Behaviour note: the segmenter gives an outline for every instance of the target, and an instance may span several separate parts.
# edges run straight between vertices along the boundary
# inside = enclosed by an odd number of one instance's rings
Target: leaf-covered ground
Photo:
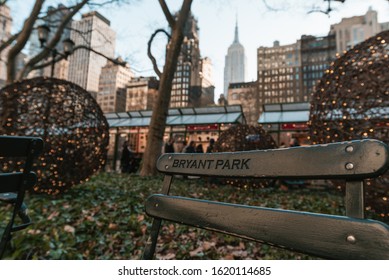
[[[101,173],[85,184],[74,187],[67,193],[56,199],[45,196],[30,195],[25,199],[34,224],[27,229],[15,234],[13,240],[14,251],[7,258],[16,259],[140,259],[152,220],[144,214],[144,201],[150,193],[160,192],[162,185],[162,177],[142,178],[138,176],[107,173]],[[164,222],[160,236],[156,258],[161,259],[312,259],[308,256],[261,244],[185,226]],[[186,194],[195,197],[228,202],[242,202],[247,204],[267,207],[284,208],[323,213],[343,214],[343,199],[339,193],[327,190],[305,189],[283,190],[279,188],[261,189],[240,189],[227,185],[219,185],[198,179],[176,179],[170,193],[175,195]],[[5,209],[3,206],[0,210],[0,220],[4,220]]]

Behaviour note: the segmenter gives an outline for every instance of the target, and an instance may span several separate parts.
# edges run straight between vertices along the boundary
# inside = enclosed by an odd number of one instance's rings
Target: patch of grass
[[[108,173],[101,173],[86,183],[75,187],[65,194],[55,199],[40,195],[29,195],[26,200],[34,224],[27,229],[14,234],[13,242],[14,250],[7,256],[11,259],[140,259],[142,254],[152,220],[144,214],[144,201],[150,194],[158,192],[162,189],[162,177],[144,178],[134,175],[127,175]],[[157,258],[164,259],[312,259],[312,257],[257,243],[172,223],[163,223],[157,250]],[[207,181],[175,179],[170,194],[178,195],[183,194],[213,200],[229,202],[242,202],[246,204],[333,214],[343,214],[343,198],[337,193],[327,191],[302,189],[287,191],[283,191],[277,188],[271,189],[238,189],[229,185],[218,186]],[[0,220],[3,220],[6,211],[3,206],[0,210]]]

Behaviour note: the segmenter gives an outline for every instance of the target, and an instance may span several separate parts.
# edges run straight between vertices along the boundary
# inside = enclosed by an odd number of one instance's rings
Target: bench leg
[[[146,260],[150,260],[153,259],[160,229],[162,223],[162,219],[156,218],[154,218],[152,224],[150,235],[145,245],[144,253],[143,254],[142,259]],[[165,176],[164,179],[162,191],[162,194],[168,195],[170,190],[170,187],[172,182],[173,176]]]
[[[162,221],[161,219],[156,219],[156,217],[153,221],[151,229],[150,235],[146,243],[142,259],[146,260],[150,260],[153,259],[157,242],[158,236]]]

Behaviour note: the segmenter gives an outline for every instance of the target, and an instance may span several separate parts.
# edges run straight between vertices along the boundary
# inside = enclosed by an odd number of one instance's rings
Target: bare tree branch
[[[60,40],[63,33],[66,27],[73,17],[89,0],[83,0],[73,7],[73,8],[69,13],[65,14],[53,37],[48,43],[46,48],[41,49],[43,50],[29,60],[19,74],[18,79],[24,77],[32,70],[35,65],[50,55],[52,48],[53,50]]]
[[[279,9],[273,7],[268,4],[266,0],[262,0],[263,3],[267,9],[267,10],[272,11],[279,11]]]
[[[34,25],[42,8],[44,0],[36,0],[33,8],[29,18],[25,20],[23,27],[21,31],[17,37],[16,42],[10,50],[8,54],[7,75],[7,83],[12,83],[16,75],[16,66],[15,68],[16,60],[16,56],[19,54],[26,44],[28,40]]]
[[[120,5],[125,4],[127,4],[131,2],[130,0],[120,0],[122,1],[114,0],[105,0],[107,1],[96,3],[97,2],[92,2],[88,3],[88,6],[93,8],[94,7],[101,7],[105,5],[114,4]]]
[[[100,7],[105,5],[114,3],[119,4],[123,4],[129,1],[123,0],[109,0],[102,2],[96,3],[90,0],[78,0],[77,3],[69,7],[61,6],[57,8],[49,10],[49,13],[54,14],[62,11],[66,11],[66,12],[61,19],[50,22],[50,25],[55,24],[55,33],[48,43],[45,48],[42,48],[42,50],[28,61],[23,68],[18,74],[14,73],[8,82],[11,82],[16,79],[20,79],[26,77],[28,73],[34,69],[39,69],[50,64],[52,59],[43,63],[40,62],[50,57],[51,52],[57,45],[61,39],[63,33],[65,29],[69,29],[68,25],[75,14],[79,12],[83,7],[87,5],[91,5]],[[99,52],[93,49],[89,49],[92,51],[100,55],[105,56]],[[112,58],[105,57],[113,62],[116,61]],[[58,61],[63,58],[60,57],[55,59]],[[77,48],[85,48],[85,46],[80,46]],[[42,2],[45,0],[37,0]],[[47,18],[48,14],[43,19]],[[16,41],[20,40],[17,37]],[[14,68],[12,65],[10,68]],[[99,30],[96,31],[100,32]]]
[[[159,0],[160,5],[165,16],[171,29],[173,29],[176,22],[169,9],[165,1],[161,0]]]
[[[326,10],[323,10],[319,8],[313,8],[312,10],[308,12],[308,14],[311,13],[318,12],[326,14],[326,15],[330,16],[330,14],[333,10],[331,6],[331,1],[334,1],[343,3],[346,1],[344,0],[325,0],[323,1],[328,2],[328,5]]]
[[[116,59],[109,57],[102,53],[88,46],[84,45],[79,45],[74,48],[74,52],[75,51],[79,49],[85,49],[101,56],[112,62],[117,65],[125,66],[128,63],[124,61],[120,61]]]
[[[91,30],[83,31],[74,28],[69,27],[65,29],[72,31],[70,32],[75,33],[79,35],[78,37],[80,37],[84,43],[89,43],[88,34],[97,33],[101,35],[104,39],[105,40],[104,42],[107,43],[112,43],[111,38],[107,38],[106,34],[99,29],[97,28]],[[104,43],[102,41],[102,43],[103,45]]]
[[[16,39],[19,35],[21,33],[17,33],[13,35],[6,40],[2,41],[0,47],[0,53],[12,44]]]
[[[154,71],[158,76],[160,79],[162,74],[159,69],[155,58],[152,54],[151,50],[151,46],[154,39],[157,34],[162,32],[162,33],[166,34],[166,35],[169,39],[169,41],[171,37],[169,33],[163,29],[157,29],[152,35],[150,38],[150,40],[148,42],[148,50],[147,52],[148,56],[152,62]]]
[[[191,6],[193,0],[183,0],[181,8],[178,14],[178,18],[175,22],[172,31],[171,37],[165,58],[165,63],[161,77],[156,100],[153,106],[153,111],[149,127],[148,139],[143,157],[143,163],[140,175],[145,176],[155,175],[157,173],[156,166],[156,162],[161,150],[163,140],[163,136],[165,132],[167,115],[171,98],[171,94],[174,76],[176,69],[179,55],[181,51],[181,47],[184,37],[183,31],[190,14]]]
[[[126,66],[128,62],[122,61],[120,61],[117,59],[109,57],[102,53],[88,46],[84,45],[78,45],[80,46],[76,46],[73,50],[73,53],[78,50],[81,49],[85,49],[89,51],[93,52],[103,57],[117,65]],[[37,64],[32,67],[31,70],[35,70],[44,68],[49,66],[62,60],[67,59],[67,58],[68,57],[63,54],[57,53],[58,54],[53,61],[53,59],[48,60],[43,63]]]

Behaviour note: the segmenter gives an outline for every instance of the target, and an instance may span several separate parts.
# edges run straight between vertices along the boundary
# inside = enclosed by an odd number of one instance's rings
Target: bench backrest
[[[43,148],[43,139],[35,137],[11,136],[0,136],[0,157],[5,159],[5,166],[3,166],[3,173],[0,173],[0,202],[12,203],[12,214],[2,235],[0,243],[0,258],[2,257],[10,238],[11,233],[27,227],[30,223],[29,217],[22,211],[24,207],[23,203],[25,191],[33,187],[37,181],[37,177],[35,173],[31,171],[34,159],[40,154]],[[7,164],[8,159],[12,161],[18,161],[23,162],[22,169],[19,171],[12,170],[13,164]],[[21,216],[22,220],[21,224],[14,225],[17,215]]]
[[[377,177],[386,172],[389,166],[389,152],[387,144],[376,140],[360,140],[327,144],[278,149],[225,153],[201,154],[163,154],[157,162],[157,169],[166,175],[162,193],[150,196],[146,203],[146,213],[154,218],[151,234],[144,253],[144,258],[148,259],[153,257],[161,221],[168,220],[278,246],[292,250],[330,259],[389,259],[389,228],[386,224],[376,221],[364,219],[363,179]],[[346,216],[338,216],[233,204],[174,196],[169,196],[170,186],[174,175],[210,176],[240,178],[301,179],[346,179]]]

